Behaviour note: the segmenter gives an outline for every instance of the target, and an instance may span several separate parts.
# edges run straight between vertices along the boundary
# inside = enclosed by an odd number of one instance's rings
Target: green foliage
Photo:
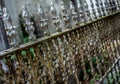
[[[99,81],[100,77],[99,75],[96,75],[96,80]]]
[[[12,60],[16,59],[16,55],[14,54],[12,55],[11,55],[10,59]]]
[[[113,82],[113,80],[111,76],[108,77],[110,84],[114,83]]]
[[[29,41],[28,37],[26,37],[23,39],[23,43],[28,43]]]
[[[92,57],[92,63],[95,64],[96,64],[96,57]]]
[[[98,75],[97,76],[96,74],[95,79],[97,82],[100,78],[100,76]],[[91,79],[90,82],[90,84],[94,84],[94,79]]]
[[[23,32],[23,36],[26,37],[28,36],[27,32],[25,30],[25,22],[21,14],[19,14],[19,23]]]
[[[30,50],[29,50],[32,55],[32,60],[35,56],[34,48],[30,48]]]
[[[23,50],[22,52],[21,50],[21,55],[24,57],[26,57],[26,53],[27,54],[25,50]]]
[[[91,79],[90,84],[94,84],[94,79]]]
[[[29,41],[28,36],[29,38],[29,36],[25,29],[26,29],[26,24],[24,19],[20,13],[19,15],[19,24],[21,27],[21,29],[23,33],[24,39],[23,38],[23,43],[28,43]],[[32,25],[35,27],[35,31],[34,34],[37,34],[37,26],[36,28],[34,17],[31,17],[31,22],[35,23]]]
[[[19,16],[19,24],[21,27],[21,29],[23,33],[24,38],[23,39],[23,43],[25,43],[29,42],[28,35],[28,34],[25,30],[25,22],[21,14]]]
[[[88,69],[87,72],[89,74],[92,72],[90,71],[92,70]]]
[[[91,79],[93,77],[91,73],[91,70],[89,61],[86,61],[85,64],[86,71],[90,78]],[[98,72],[96,71],[97,69],[97,62],[96,57],[92,56],[90,56],[91,58],[92,64],[95,71]],[[79,77],[81,81],[84,80],[84,76],[82,68],[79,76]],[[102,58],[100,54],[97,54],[98,60],[100,63],[102,60]],[[96,80],[99,80],[99,75],[97,76],[96,74]],[[89,83],[92,84],[94,84],[94,82]]]

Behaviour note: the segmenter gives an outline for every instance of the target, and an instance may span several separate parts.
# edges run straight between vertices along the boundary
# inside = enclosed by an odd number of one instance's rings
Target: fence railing
[[[27,43],[19,46],[18,48],[12,48],[8,50],[1,52],[0,53],[1,64],[0,65],[0,83],[3,84],[3,83],[10,84],[112,84],[116,83],[115,84],[120,82],[120,61],[119,63],[120,57],[120,22],[119,18],[120,18],[119,10],[119,5],[116,0],[117,5],[112,4],[108,7],[103,9],[103,7],[101,8],[103,16],[99,18],[93,19],[93,21],[89,21],[85,22],[79,26],[78,24],[72,29],[67,29],[62,31],[36,40],[37,41]],[[88,10],[84,11],[86,12],[89,18]],[[101,6],[104,4],[100,4]],[[76,22],[75,18],[74,19]]]

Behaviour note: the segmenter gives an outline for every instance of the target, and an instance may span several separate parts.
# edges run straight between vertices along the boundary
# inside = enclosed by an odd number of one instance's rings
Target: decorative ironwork
[[[69,16],[67,12],[67,8],[66,10],[63,0],[61,3],[62,13],[62,15],[65,25],[66,28],[72,28],[70,27]]]
[[[102,10],[100,5],[100,1],[98,0],[94,0],[96,1],[96,5],[98,12],[99,15],[97,16],[102,17]]]
[[[97,17],[95,7],[93,1],[94,0],[90,0],[91,4],[92,12],[93,14],[93,18],[97,19]]]
[[[76,27],[73,29],[68,29],[59,33],[51,35],[51,36],[41,38],[34,42],[26,44],[21,45],[20,47],[16,49],[11,49],[7,51],[9,52],[2,51],[4,52],[0,52],[0,61],[1,59],[0,66],[0,82],[1,84],[6,83],[15,84],[25,84],[23,83],[35,84],[39,83],[44,84],[69,84],[69,82],[73,82],[75,84],[107,84],[114,84],[119,83],[120,77],[120,24],[120,19],[119,21],[120,15],[118,11],[119,10],[111,10],[115,7],[110,7],[110,8],[106,5],[108,7],[106,15],[106,17],[100,18],[86,24],[82,24],[81,26]],[[51,4],[51,12],[53,15],[52,19],[55,21],[58,20],[56,11],[53,4]],[[24,11],[25,15],[23,14],[26,22],[30,22],[29,17],[28,19],[27,11]],[[60,25],[59,22],[55,23],[57,29]],[[86,3],[85,1],[84,6],[87,7]],[[85,12],[88,13],[88,11]],[[103,10],[102,13],[103,15]]]
[[[78,16],[76,11],[75,13],[75,8],[71,0],[70,3],[70,8],[72,15],[72,19],[74,22],[74,26],[78,26],[79,25],[78,20]]]
[[[39,3],[38,5],[38,14],[40,17],[40,25],[42,28],[43,30],[44,28],[44,35],[45,35],[49,36],[50,34],[48,30],[48,20],[49,19],[45,18],[43,9],[41,7]]]
[[[79,0],[77,0],[77,6],[80,18],[81,22],[84,23],[86,21],[84,20],[85,16],[84,13],[82,9],[82,5],[81,5]]]
[[[26,5],[24,6],[22,6],[22,17],[24,18],[25,22],[26,29],[25,27],[26,32],[29,34],[29,40],[32,41],[36,40],[36,37],[34,33],[35,29],[33,25],[33,21],[32,23],[30,20],[29,14],[27,10]]]
[[[102,11],[102,16],[106,16],[107,12],[106,14],[106,8],[108,7],[104,7],[105,2],[104,4],[102,0],[98,0],[100,1],[100,8]]]
[[[88,21],[92,21],[91,14],[90,16],[90,11],[88,7],[88,2],[87,4],[86,0],[84,0],[84,4],[83,2],[85,9],[85,10],[87,17]]]
[[[17,45],[16,35],[17,36],[16,32],[17,34],[16,30],[16,26],[13,26],[12,23],[11,18],[7,10],[7,8],[3,8],[3,19],[6,32],[7,37],[9,42],[10,47],[17,47],[18,43]]]
[[[60,27],[60,19],[58,15],[57,16],[57,12],[54,6],[53,2],[51,2],[51,10],[50,10],[52,15],[52,19],[54,24],[56,28],[57,33],[58,32],[61,32],[62,30]]]
[[[111,4],[109,0],[106,0],[105,2],[106,10],[108,14],[111,14],[112,10],[111,11],[112,7]]]

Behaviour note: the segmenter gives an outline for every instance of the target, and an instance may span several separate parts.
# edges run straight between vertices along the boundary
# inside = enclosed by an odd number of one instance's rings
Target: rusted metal
[[[105,2],[109,3],[108,7],[106,3],[107,9],[106,14],[104,14],[105,10],[103,10],[101,15],[98,16],[106,16],[101,18],[97,17],[95,20],[91,18],[86,0],[84,3],[85,8],[88,8],[84,11],[86,11],[88,19],[88,22],[84,24],[78,25],[77,26],[78,20],[77,22],[76,15],[77,15],[73,9],[72,8],[73,12],[74,13],[72,17],[74,17],[75,25],[74,29],[69,29],[58,32],[49,36],[44,37],[32,42],[22,45],[18,48],[7,50],[3,52],[0,52],[0,56],[1,61],[0,68],[0,83],[13,84],[46,84],[69,84],[70,82],[74,82],[74,84],[91,84],[89,83],[98,84],[105,84],[106,80],[108,84],[113,83],[111,84],[118,83],[119,83],[120,77],[119,79],[120,73],[120,36],[119,38],[120,32],[120,27],[118,23],[120,23],[119,19],[120,15],[117,9],[115,9],[113,0]],[[56,30],[59,31],[59,22],[54,25],[56,26]],[[92,4],[94,16],[95,15],[93,3]],[[63,12],[66,20],[67,13],[66,15],[63,10]],[[51,8],[53,10],[50,12],[56,13],[57,12]],[[55,13],[55,18],[58,16]],[[66,22],[66,27],[69,25]],[[52,18],[54,19],[54,14]],[[53,4],[50,5],[53,7]],[[57,19],[54,20],[58,20],[58,17]],[[92,19],[93,21],[89,20]],[[100,2],[103,4],[101,1]]]

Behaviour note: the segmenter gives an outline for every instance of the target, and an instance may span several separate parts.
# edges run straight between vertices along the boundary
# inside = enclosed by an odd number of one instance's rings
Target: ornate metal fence
[[[84,12],[80,12],[80,15],[84,24],[79,25],[76,20],[76,15],[75,11],[71,12],[73,13],[73,19],[75,22],[75,27],[71,29],[67,29],[62,31],[58,33],[53,34],[49,36],[38,39],[36,41],[21,45],[17,48],[13,48],[2,52],[0,52],[0,57],[1,61],[0,68],[0,83],[3,84],[3,83],[10,84],[115,84],[120,83],[120,26],[120,22],[119,18],[120,18],[119,10],[120,6],[118,1],[109,0],[106,3],[108,7],[104,7],[104,5],[101,0],[99,0],[98,11],[100,13],[98,17],[95,12],[94,7],[92,4],[93,16],[95,17],[91,17],[90,14],[89,10],[85,9],[87,10],[83,13]],[[88,19],[87,22],[84,18],[84,13],[87,15]],[[87,5],[85,1],[85,6],[87,9]],[[57,28],[60,25],[56,23]],[[108,4],[109,1],[109,6]]]

